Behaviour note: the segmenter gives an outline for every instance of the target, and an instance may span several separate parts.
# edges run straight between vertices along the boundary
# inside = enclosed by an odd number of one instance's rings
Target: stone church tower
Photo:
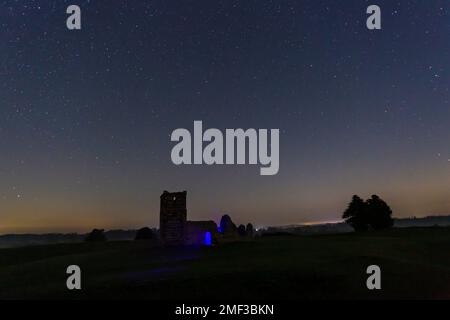
[[[187,192],[172,192],[164,191],[160,198],[161,202],[160,211],[160,237],[163,244],[168,246],[189,245],[203,245],[210,246],[218,243],[219,236],[216,223],[213,221],[187,221],[187,213],[186,202]]]
[[[163,244],[168,245],[180,245],[184,244],[184,241],[187,216],[186,201],[187,191],[170,193],[171,192],[164,191],[160,198],[160,234]]]

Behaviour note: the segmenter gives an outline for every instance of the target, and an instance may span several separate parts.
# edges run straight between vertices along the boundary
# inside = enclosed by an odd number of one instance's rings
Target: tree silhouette
[[[90,242],[99,242],[106,241],[106,237],[103,229],[93,229],[87,236],[85,239],[85,241]]]
[[[248,223],[246,227],[246,232],[247,236],[252,237],[253,237],[254,232],[254,228],[252,224],[250,223]]]
[[[371,198],[366,201],[366,208],[370,226],[375,230],[379,230],[389,228],[393,226],[392,211],[390,207],[388,206],[386,202],[376,195],[372,195]]]
[[[146,227],[139,229],[136,233],[135,240],[147,240],[154,239],[154,235],[153,231],[149,228],[147,227]]]
[[[365,201],[355,194],[344,213],[343,217],[347,223],[351,225],[357,232],[363,231],[367,231],[369,228],[375,230],[380,230],[392,227],[393,226],[392,211],[385,201],[383,201],[378,195],[372,195],[371,198]]]
[[[345,219],[345,222],[351,225],[354,229],[354,230],[358,232],[363,231],[367,231],[369,226],[368,216],[366,207],[366,203],[358,195],[354,195],[346,210],[344,211],[343,215],[343,219]]]

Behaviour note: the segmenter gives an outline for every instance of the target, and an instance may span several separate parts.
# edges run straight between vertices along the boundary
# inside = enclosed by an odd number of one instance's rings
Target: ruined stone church
[[[172,192],[164,191],[160,197],[160,236],[164,245],[204,245],[209,246],[217,243],[218,239],[218,229],[216,223],[213,221],[187,221],[187,213],[186,202],[187,192]]]

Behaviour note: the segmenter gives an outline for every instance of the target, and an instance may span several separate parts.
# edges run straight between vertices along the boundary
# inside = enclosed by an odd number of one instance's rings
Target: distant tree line
[[[365,201],[355,194],[343,214],[343,219],[358,232],[362,232],[370,230],[380,230],[389,228],[393,226],[392,211],[388,204],[377,195],[373,195]]]
[[[104,229],[94,229],[89,233],[87,234],[84,240],[87,242],[103,242],[108,240],[108,238],[105,233]],[[155,234],[154,230],[151,229],[147,227],[145,227],[136,231],[134,238],[136,240],[152,240],[157,238],[156,234]],[[116,230],[115,232],[130,232],[128,231]],[[127,240],[129,239],[124,239]]]

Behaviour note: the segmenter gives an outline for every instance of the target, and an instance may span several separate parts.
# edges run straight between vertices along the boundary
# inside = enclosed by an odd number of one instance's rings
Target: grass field
[[[0,250],[0,299],[44,299],[48,298],[69,299],[100,298],[129,299],[133,298],[148,299],[208,300],[221,299],[274,299],[279,300],[302,299],[380,299],[450,299],[450,228],[436,228],[395,229],[379,233],[312,236],[282,236],[258,238],[253,241],[230,243],[210,248],[162,248],[151,242],[125,242],[61,244]],[[66,290],[66,267],[72,264],[79,265],[82,270],[82,291]],[[372,264],[380,265],[382,272],[382,290],[370,291],[366,288],[366,267]]]

